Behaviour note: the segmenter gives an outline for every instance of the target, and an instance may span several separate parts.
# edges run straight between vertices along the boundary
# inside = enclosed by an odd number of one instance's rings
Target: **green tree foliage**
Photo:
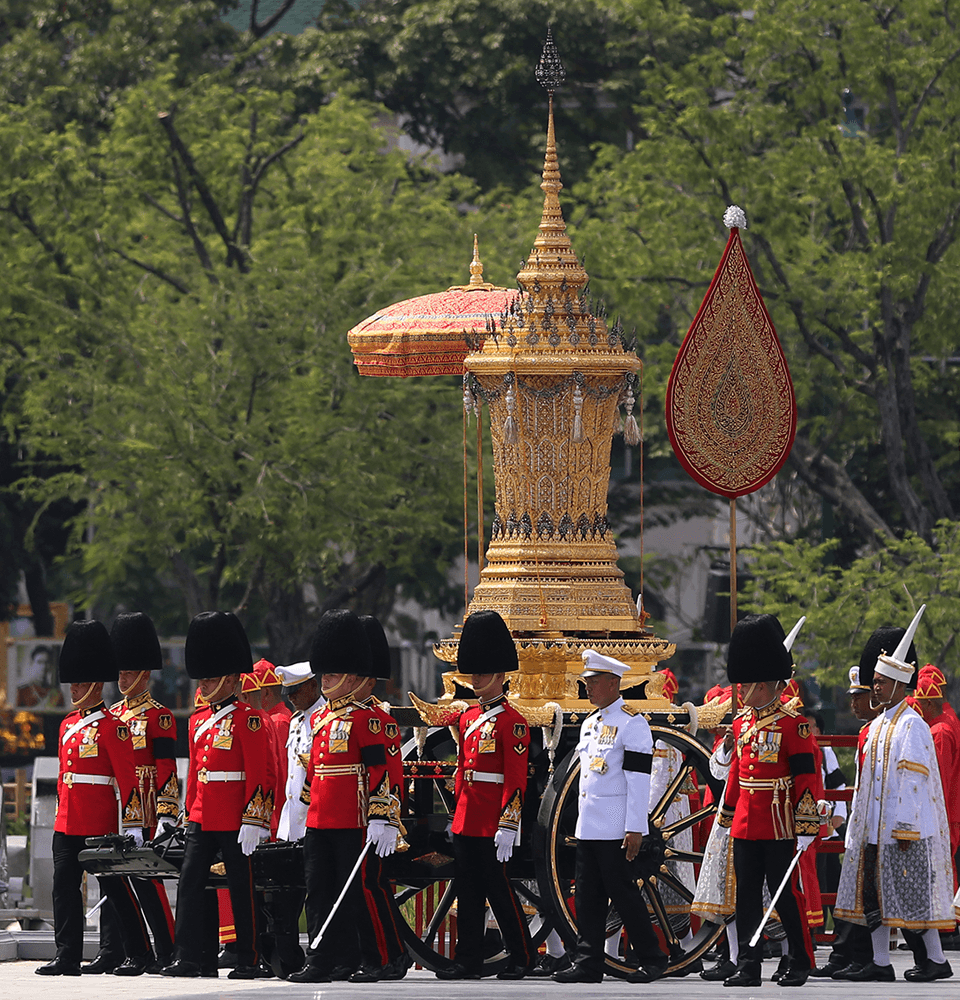
[[[751,552],[751,565],[757,579],[750,591],[747,607],[777,614],[786,623],[800,613],[808,617],[796,646],[798,665],[814,669],[821,684],[846,684],[848,667],[857,663],[867,638],[878,626],[895,625],[906,628],[921,604],[928,604],[915,639],[920,665],[931,661],[953,677],[960,666],[957,645],[958,623],[960,619],[960,524],[943,520],[934,527],[932,545],[912,532],[889,542],[877,551],[855,559],[847,569],[838,566],[835,557],[836,539],[817,545],[805,541],[777,543]]]
[[[23,492],[41,509],[65,497],[85,508],[74,524],[74,550],[82,555],[80,599],[107,602],[135,593],[145,566],[179,588],[184,598],[176,629],[198,610],[230,604],[266,627],[272,653],[281,661],[302,656],[318,613],[344,602],[372,611],[388,610],[399,585],[437,605],[448,599],[445,570],[460,546],[460,388],[456,379],[394,381],[361,378],[353,371],[344,334],[353,323],[393,300],[465,281],[474,227],[462,209],[476,194],[470,182],[443,176],[387,151],[372,108],[340,92],[311,114],[298,114],[296,92],[259,86],[231,72],[250,58],[183,82],[173,60],[114,101],[110,128],[93,144],[73,127],[23,136],[31,161],[21,170],[36,234],[22,221],[6,235],[33,250],[19,259],[19,280],[7,288],[23,327],[22,340],[10,344],[18,404],[7,411],[10,430],[33,457]]]
[[[521,190],[542,167],[546,100],[533,75],[550,24],[567,72],[567,83],[557,96],[557,126],[563,136],[564,163],[570,177],[583,177],[593,158],[592,146],[609,142],[622,149],[642,137],[644,128],[639,108],[650,100],[651,72],[645,61],[651,56],[676,66],[711,43],[710,20],[738,8],[725,0],[691,0],[664,4],[675,17],[662,19],[663,33],[651,33],[649,23],[651,3],[623,0],[325,0],[319,19],[321,51],[355,81],[364,83],[368,95],[404,117],[404,128],[414,140],[463,157],[463,171],[486,189],[502,184]]]

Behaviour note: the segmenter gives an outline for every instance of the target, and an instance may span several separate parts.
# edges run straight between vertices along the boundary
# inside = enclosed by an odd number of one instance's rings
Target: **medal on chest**
[[[764,730],[757,733],[755,742],[759,763],[772,763],[777,761],[783,736],[779,731]]]
[[[489,720],[481,726],[479,731],[478,744],[478,753],[492,753],[496,751],[495,725],[495,720]]]
[[[592,758],[589,767],[590,771],[592,771],[602,775],[606,773],[608,769],[608,764],[604,757],[600,756],[596,756]]]
[[[224,717],[218,724],[213,743],[213,749],[231,750],[233,738],[233,715]]]
[[[98,757],[98,723],[94,723],[84,728],[79,750],[79,758]]]
[[[352,721],[345,719],[337,719],[331,726],[329,731],[328,750],[332,753],[340,753],[347,752],[349,748],[349,739],[352,726]]]
[[[615,744],[618,727],[614,726],[603,725],[600,730],[597,740],[598,745],[603,746],[611,746]]]
[[[132,745],[134,750],[144,750],[147,746],[147,733],[148,719],[142,716],[129,720],[129,728],[132,739]]]

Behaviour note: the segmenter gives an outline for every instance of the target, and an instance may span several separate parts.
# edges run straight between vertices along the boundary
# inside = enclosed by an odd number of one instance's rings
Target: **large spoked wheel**
[[[444,728],[429,729],[422,752],[418,754],[415,740],[408,741],[403,747],[406,794],[409,815],[403,820],[410,849],[390,857],[387,870],[395,885],[395,900],[402,920],[400,929],[410,956],[419,964],[433,972],[452,965],[455,944],[456,908],[453,850],[449,829],[455,807],[453,787],[457,749],[450,731]],[[528,844],[520,843],[509,866],[513,887],[526,914],[531,937],[536,948],[542,943],[549,929],[542,915],[543,910]],[[484,975],[493,975],[506,967],[507,955],[493,917],[489,915],[484,946]]]
[[[669,957],[668,974],[679,973],[702,957],[723,933],[723,925],[699,920],[690,910],[705,843],[723,787],[709,772],[709,754],[697,740],[684,731],[653,724],[654,752],[670,762],[669,779],[659,782],[659,793],[651,795],[650,829],[632,869],[639,883],[655,928]],[[575,946],[577,927],[572,905],[575,865],[575,831],[578,814],[580,762],[575,749],[563,760],[542,797],[534,843],[538,883],[547,910],[545,915],[556,927],[568,948]],[[634,969],[621,958],[607,957],[607,973],[624,976]],[[703,807],[703,793],[710,787],[715,801]]]

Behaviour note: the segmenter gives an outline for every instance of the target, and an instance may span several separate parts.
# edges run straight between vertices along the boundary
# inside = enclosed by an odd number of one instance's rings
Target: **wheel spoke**
[[[689,903],[692,903],[694,899],[694,893],[679,879],[671,872],[665,872],[661,871],[659,878],[675,892]]]
[[[666,852],[666,856],[668,860],[694,864],[701,864],[703,860],[703,852],[689,851],[685,851],[667,847]]]
[[[650,823],[654,824],[663,818],[669,806],[673,803],[680,788],[689,775],[694,769],[694,765],[691,761],[689,755],[685,755],[681,766],[677,774],[664,791],[663,795],[650,814]]]
[[[662,828],[660,833],[666,841],[706,819],[715,817],[717,805],[713,803],[695,811]]]
[[[653,879],[649,879],[644,882],[643,890],[647,897],[669,946],[671,957],[680,948],[679,941],[672,927],[661,896]]]
[[[435,911],[424,933],[424,943],[431,945],[441,924],[446,917],[451,907],[455,896],[454,883],[451,879],[447,884]]]

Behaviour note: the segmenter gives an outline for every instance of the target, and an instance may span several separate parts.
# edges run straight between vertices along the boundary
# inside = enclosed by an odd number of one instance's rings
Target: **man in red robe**
[[[930,727],[939,766],[950,830],[951,854],[954,860],[954,888],[957,888],[956,856],[960,845],[960,722],[954,710],[945,699],[946,679],[942,671],[933,664],[926,664],[919,672],[914,702],[916,708]]]

